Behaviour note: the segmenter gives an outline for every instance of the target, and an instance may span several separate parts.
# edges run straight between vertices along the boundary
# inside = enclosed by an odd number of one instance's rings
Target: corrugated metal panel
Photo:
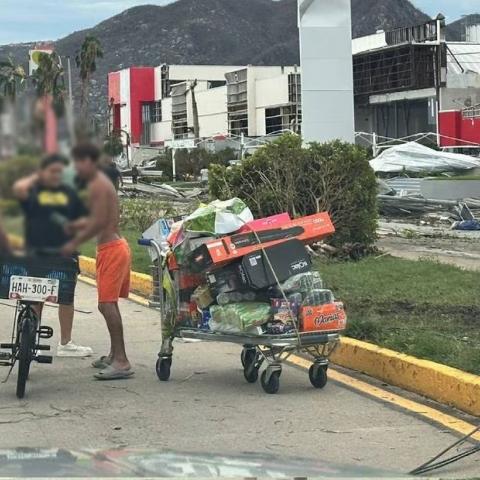
[[[396,177],[398,178],[393,178],[386,181],[386,183],[398,193],[402,192],[406,192],[409,194],[417,195],[421,195],[421,185],[422,179],[402,177]]]
[[[480,74],[480,43],[448,43],[449,50],[448,55],[448,70],[450,73],[461,74],[463,68],[465,72],[474,72]]]

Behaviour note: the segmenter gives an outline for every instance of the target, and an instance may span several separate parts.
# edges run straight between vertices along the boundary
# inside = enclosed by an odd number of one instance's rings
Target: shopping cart
[[[329,357],[338,345],[341,331],[303,333],[299,332],[277,335],[257,335],[242,333],[221,333],[205,330],[189,317],[188,312],[181,309],[185,299],[181,298],[182,269],[169,270],[167,258],[169,254],[166,247],[151,239],[140,239],[137,243],[152,250],[151,257],[155,259],[152,265],[153,286],[150,306],[160,311],[162,331],[162,342],[156,365],[156,371],[160,381],[168,381],[170,377],[174,347],[173,342],[175,338],[237,344],[243,346],[241,353],[241,360],[246,381],[250,383],[257,382],[262,364],[267,365],[261,375],[261,385],[266,393],[273,394],[278,393],[283,363],[294,353],[304,354],[314,360],[309,370],[309,378],[312,385],[320,390],[326,386],[328,378]]]
[[[6,257],[0,259],[0,299],[15,300],[12,331],[10,343],[0,343],[0,349],[7,351],[0,353],[0,365],[9,367],[8,373],[3,383],[7,381],[16,364],[18,368],[16,396],[23,399],[32,361],[50,365],[53,360],[52,356],[38,354],[51,349],[49,345],[42,344],[42,340],[50,339],[53,335],[52,327],[42,325],[38,305],[46,302],[65,304],[72,304],[79,264],[73,259],[59,257],[58,252],[49,251],[40,256]],[[55,252],[57,256],[49,256]]]

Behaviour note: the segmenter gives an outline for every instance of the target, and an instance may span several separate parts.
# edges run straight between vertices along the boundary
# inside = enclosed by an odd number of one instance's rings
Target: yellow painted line
[[[426,405],[405,398],[335,370],[329,369],[329,378],[348,387],[387,403],[400,407],[459,433],[463,435],[467,435],[474,431],[477,426],[442,412]],[[293,355],[289,357],[288,362],[305,369],[309,369],[313,362],[303,358]],[[480,432],[472,437],[476,440],[480,441]]]

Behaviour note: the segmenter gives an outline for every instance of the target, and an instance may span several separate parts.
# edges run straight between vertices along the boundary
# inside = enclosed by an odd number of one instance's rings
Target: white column
[[[317,141],[322,142],[337,139],[354,143],[354,114],[351,15],[351,7],[350,0],[298,0],[302,78],[302,129],[303,137],[306,142]]]

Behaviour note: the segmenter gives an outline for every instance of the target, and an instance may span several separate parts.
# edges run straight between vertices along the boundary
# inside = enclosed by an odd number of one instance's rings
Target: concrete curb
[[[460,370],[379,347],[373,344],[345,337],[332,357],[332,362],[338,365],[367,374],[373,377],[413,392],[476,416],[480,416],[480,376],[469,374]],[[152,277],[132,271],[131,276],[131,288],[134,293],[146,297],[150,295],[152,287]],[[95,277],[95,260],[87,257],[81,257],[80,264],[82,273],[91,277]]]
[[[446,405],[451,406],[470,414],[480,417],[480,377],[460,370],[430,361],[403,354],[368,343],[345,337],[332,357],[332,362],[338,365],[368,374],[373,377],[394,385],[419,394]]]

